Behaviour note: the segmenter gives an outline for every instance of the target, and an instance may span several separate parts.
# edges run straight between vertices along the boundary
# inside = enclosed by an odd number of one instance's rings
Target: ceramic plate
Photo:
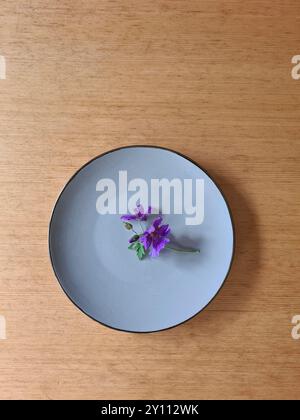
[[[75,174],[64,188],[54,207],[49,229],[49,246],[51,262],[56,276],[62,288],[74,304],[93,319],[109,327],[129,332],[153,332],[173,327],[189,319],[204,309],[220,290],[230,270],[234,248],[234,234],[230,211],[222,193],[208,174],[195,163],[186,157],[173,151],[156,147],[134,146],[113,150],[90,161]],[[181,183],[182,197],[182,213],[174,215],[180,187],[175,200],[175,190],[170,187],[170,210],[165,212],[160,208],[154,209],[163,213],[165,222],[172,228],[172,241],[183,246],[200,248],[200,254],[177,253],[165,248],[157,258],[146,257],[141,262],[132,251],[128,250],[128,241],[130,234],[123,226],[120,220],[119,207],[121,201],[131,205],[138,192],[136,185],[141,179],[148,187],[149,204],[153,204],[151,181],[164,179],[170,182],[175,179]],[[189,199],[193,199],[200,207],[197,215],[191,212]],[[196,182],[205,189],[196,196]],[[101,203],[109,212],[114,214],[101,214]],[[195,197],[189,198],[187,185],[191,185],[190,195],[195,190]],[[123,177],[122,189],[120,185],[120,172]],[[105,181],[111,184],[104,189]],[[126,173],[127,184],[123,182]]]

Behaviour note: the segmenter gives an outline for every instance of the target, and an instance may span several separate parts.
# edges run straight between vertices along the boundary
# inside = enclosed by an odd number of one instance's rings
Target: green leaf
[[[141,260],[145,257],[146,253],[146,251],[144,247],[140,242],[137,241],[132,243],[128,246],[128,249],[133,250],[137,251],[136,252],[137,257]]]
[[[138,244],[135,249],[136,249],[136,253],[139,259],[142,260],[146,254],[144,246],[140,243],[138,241],[137,245]]]

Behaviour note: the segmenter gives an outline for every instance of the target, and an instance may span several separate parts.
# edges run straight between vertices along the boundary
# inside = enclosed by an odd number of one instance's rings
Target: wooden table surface
[[[300,53],[300,4],[298,0],[153,0],[50,0],[0,0],[0,54],[6,59],[6,80],[0,80],[0,314],[6,317],[8,339],[0,341],[0,398],[75,399],[128,399],[299,398],[300,376],[300,340],[291,339],[292,317],[300,313],[299,253],[300,109],[300,81],[291,77],[291,58]],[[67,298],[56,281],[49,261],[47,240],[49,218],[58,193],[74,172],[94,156],[116,147],[133,144],[149,144],[169,147],[187,155],[206,168],[222,187],[232,207],[237,233],[236,258],[227,283],[213,303],[201,314],[178,328],[155,334],[127,334],[105,328],[82,314]]]

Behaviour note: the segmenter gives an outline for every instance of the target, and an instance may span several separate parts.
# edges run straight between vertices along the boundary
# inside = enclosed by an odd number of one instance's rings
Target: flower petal
[[[162,236],[167,236],[170,232],[171,230],[168,224],[164,225],[162,225],[157,229],[157,233]]]
[[[137,204],[137,206],[134,211],[137,216],[142,217],[140,216],[144,215],[144,209],[142,205],[141,204]]]
[[[162,221],[162,217],[160,216],[158,217],[154,220],[152,224],[155,229],[157,229]]]
[[[129,214],[121,216],[121,220],[124,221],[136,220],[136,215]]]
[[[150,247],[152,242],[152,238],[151,235],[150,235],[145,232],[139,239],[139,240],[143,245],[146,250]]]
[[[153,239],[152,248],[149,254],[153,257],[155,257],[159,256],[160,251],[171,241],[167,238],[163,238],[165,237],[161,238],[158,238],[154,240]]]
[[[152,225],[150,225],[145,231],[144,233],[146,234],[150,234],[149,235],[153,233],[154,231],[155,233],[155,227]]]

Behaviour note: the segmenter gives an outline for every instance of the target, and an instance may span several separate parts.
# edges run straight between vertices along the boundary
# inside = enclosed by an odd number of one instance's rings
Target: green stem
[[[191,253],[200,253],[200,250],[199,249],[189,248],[191,249],[186,249],[178,248],[168,245],[166,245],[166,248],[172,250],[176,252]]]
[[[139,224],[142,231],[144,234],[144,229],[142,224],[140,220],[139,223]]]

